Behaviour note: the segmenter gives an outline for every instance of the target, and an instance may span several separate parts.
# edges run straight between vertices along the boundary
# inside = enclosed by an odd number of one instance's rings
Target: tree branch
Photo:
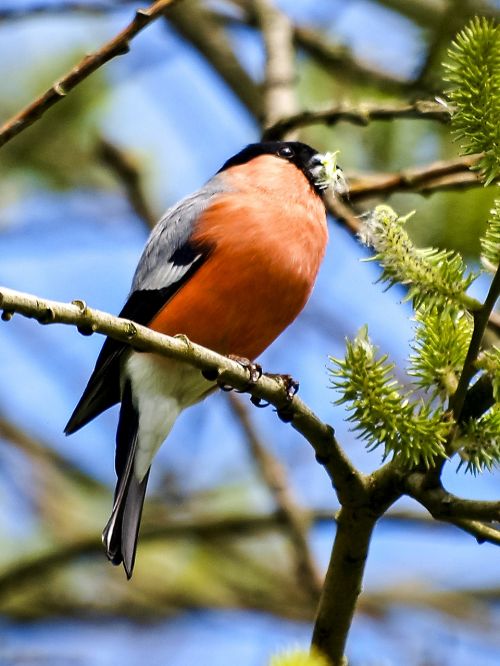
[[[456,422],[460,422],[470,382],[476,371],[475,362],[479,353],[482,340],[491,314],[500,295],[500,267],[498,267],[489,289],[485,302],[479,310],[473,313],[474,319],[474,326],[471,340],[463,368],[456,391],[450,400],[450,405]]]
[[[204,57],[210,64],[252,115],[259,119],[263,114],[261,94],[257,85],[240,63],[227,36],[225,29],[214,13],[206,5],[198,0],[184,0],[169,11],[166,19],[182,37]]]
[[[6,122],[0,129],[0,147],[5,144],[40,118],[53,106],[60,101],[74,88],[91,74],[112,59],[129,51],[129,44],[132,39],[147,26],[160,17],[176,0],[158,0],[147,8],[137,10],[131,23],[115,37],[93,53],[86,56],[66,74],[57,81],[44,93]]]
[[[295,26],[295,42],[297,47],[301,48],[330,74],[334,75],[337,80],[347,80],[350,84],[354,81],[360,84],[378,88],[388,92],[401,93],[411,89],[412,82],[400,77],[390,74],[372,66],[359,62],[346,46],[332,44],[322,32],[300,26]]]
[[[79,13],[92,15],[109,13],[123,10],[124,5],[131,4],[137,4],[137,0],[116,0],[114,4],[107,2],[87,2],[80,0],[63,0],[59,2],[47,4],[47,2],[35,3],[31,5],[24,5],[21,7],[6,7],[0,8],[0,22],[16,20],[40,16],[53,15],[60,15],[70,13]]]
[[[131,207],[139,218],[142,220],[147,228],[152,229],[155,225],[158,219],[151,210],[142,190],[141,183],[141,176],[132,158],[124,151],[119,148],[114,144],[100,136],[97,143],[97,154],[100,160],[113,172],[123,189]]]
[[[348,47],[331,43],[328,37],[321,32],[310,28],[293,25],[295,46],[303,50],[330,74],[340,79],[372,86],[391,92],[400,93],[412,88],[412,82],[379,70],[356,59]],[[253,0],[231,0],[232,4],[240,8],[243,12],[242,16],[238,18],[218,14],[220,20],[226,23],[232,23],[248,25],[254,27],[258,24]]]
[[[335,438],[333,428],[322,422],[297,395],[290,404],[282,381],[264,375],[248,389],[248,371],[238,363],[190,341],[183,335],[172,337],[166,336],[126,319],[122,319],[89,307],[82,301],[75,301],[70,304],[43,299],[4,287],[0,287],[0,309],[3,309],[2,319],[7,322],[15,312],[44,324],[58,323],[76,326],[81,333],[86,335],[96,332],[103,334],[130,345],[135,349],[154,352],[164,356],[181,360],[203,371],[213,373],[220,383],[232,385],[236,389],[248,391],[251,395],[269,402],[279,411],[286,410],[290,415],[290,423],[314,448],[318,462],[324,465],[344,502],[357,501],[366,494],[365,479],[352,464]]]
[[[463,499],[446,491],[442,485],[431,488],[426,487],[426,474],[415,473],[408,476],[405,484],[408,494],[422,504],[431,514],[435,518],[439,520],[464,519],[492,522],[500,522],[500,502]]]
[[[446,11],[448,3],[447,0],[418,0],[418,3],[413,0],[377,0],[378,3],[387,7],[407,17],[416,23],[426,28],[432,28],[441,20]],[[466,0],[465,2],[461,1],[459,7],[459,13],[464,23],[471,17],[475,15],[488,16],[498,19],[499,13],[498,9],[491,4],[488,0]]]
[[[464,531],[472,535],[480,545],[486,542],[500,546],[500,531],[481,522],[465,519],[460,519],[450,519],[449,521]]]
[[[155,518],[155,524],[149,523],[146,514],[141,533],[141,542],[188,538],[211,539],[247,535],[279,529],[285,526],[285,519],[281,511],[268,514],[257,513],[226,516],[219,515],[197,519],[176,520],[158,523],[158,517]],[[5,597],[9,592],[18,590],[21,586],[28,585],[77,559],[102,555],[102,543],[94,534],[78,536],[69,543],[60,544],[47,551],[26,557],[11,564],[7,564],[0,572],[0,596]],[[384,521],[404,522],[412,524],[422,524],[426,526],[441,526],[447,524],[429,520],[422,514],[403,512],[391,512],[383,517]],[[335,520],[331,511],[319,510],[317,511],[305,511],[305,517],[308,522],[318,523],[326,521],[330,523]]]
[[[47,443],[33,437],[6,418],[0,414],[0,437],[9,442],[31,458],[35,460],[41,460],[50,464],[66,477],[79,484],[94,490],[102,490],[104,486],[92,476],[77,467],[67,458],[56,451]]]
[[[307,531],[308,524],[305,519],[305,512],[297,503],[287,482],[285,469],[264,444],[259,437],[253,424],[248,410],[241,400],[229,393],[229,403],[241,426],[246,438],[251,453],[261,476],[273,497],[283,518],[283,522],[289,534],[295,553],[297,576],[299,584],[307,589],[312,601],[316,603],[320,595],[323,581],[309,546]]]
[[[332,666],[347,666],[347,661],[344,656],[345,646],[359,596],[361,592],[363,575],[369,547],[377,517],[368,510],[359,510],[343,507],[338,515],[336,536],[315,622],[312,643],[321,653],[327,656]]]
[[[253,6],[263,38],[266,52],[266,60],[264,80],[264,116],[262,124],[264,129],[275,122],[280,116],[294,114],[297,110],[297,102],[295,92],[296,69],[295,64],[295,52],[293,42],[293,26],[287,15],[275,7],[271,0],[254,0]]]
[[[481,182],[476,174],[469,169],[477,164],[481,156],[477,154],[448,160],[440,160],[423,166],[403,170],[398,172],[383,174],[374,174],[363,176],[349,176],[350,184],[349,194],[352,201],[356,201],[373,196],[386,196],[397,191],[407,191],[428,192],[434,189],[438,189],[452,184],[461,186],[473,184],[479,186]],[[454,176],[459,176],[459,180],[451,181],[442,180]]]
[[[331,108],[319,110],[308,110],[292,115],[284,115],[267,128],[264,134],[266,140],[278,140],[291,130],[317,124],[325,124],[330,126],[342,121],[365,127],[372,121],[391,121],[395,119],[406,118],[428,120],[434,120],[444,123],[448,123],[450,119],[450,111],[441,103],[429,101],[418,101],[411,104],[375,103],[366,102],[355,106],[345,103],[338,104]]]

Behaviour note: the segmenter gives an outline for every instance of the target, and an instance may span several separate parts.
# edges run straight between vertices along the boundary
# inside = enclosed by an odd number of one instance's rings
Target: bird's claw
[[[299,389],[299,382],[290,375],[288,374],[276,374],[266,373],[267,376],[282,383],[286,393],[286,403],[281,407],[276,409],[277,414],[280,419],[285,422],[290,422],[293,418],[293,399]]]
[[[265,376],[275,380],[283,384],[283,386],[285,389],[287,402],[291,402],[293,398],[297,393],[300,385],[298,381],[294,379],[291,375],[285,374],[265,373]]]
[[[262,367],[258,364],[251,361],[247,358],[229,354],[228,358],[236,362],[248,371],[249,377],[247,385],[242,389],[234,389],[230,386],[222,383],[219,384],[220,389],[227,392],[234,390],[239,393],[244,393],[251,389],[263,375]]]
[[[270,403],[266,401],[264,401],[260,398],[256,396],[251,396],[250,400],[253,405],[259,408],[264,408],[270,405]]]
[[[299,382],[288,374],[283,374],[265,373],[265,376],[280,382],[285,390],[285,404],[276,410],[280,419],[286,422],[290,422],[293,418],[293,410],[292,406],[293,400],[299,389]],[[239,393],[248,392],[264,374],[260,365],[251,361],[246,358],[233,355],[227,355],[231,360],[235,361],[248,371],[249,377],[247,385],[242,390],[235,389],[231,386],[218,381],[219,388],[223,391],[228,392],[234,390]],[[269,403],[256,396],[252,396],[251,399],[252,404],[259,408],[269,407]],[[204,372],[204,376],[208,379],[207,375]]]

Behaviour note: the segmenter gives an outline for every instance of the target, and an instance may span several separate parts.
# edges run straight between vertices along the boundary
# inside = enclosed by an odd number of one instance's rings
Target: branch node
[[[50,307],[47,307],[40,315],[38,318],[38,322],[43,325],[53,323],[55,320],[55,314],[54,310]]]
[[[149,19],[151,15],[151,13],[150,9],[146,8],[140,8],[136,10],[135,15],[135,20],[142,24],[143,21]]]
[[[294,416],[294,410],[292,404],[288,403],[282,408],[277,408],[276,411],[278,417],[282,422],[287,423],[292,423]]]
[[[68,91],[67,90],[64,85],[61,81],[56,81],[58,82],[54,83],[53,88],[54,92],[60,97],[64,97],[66,96]]]
[[[182,342],[183,342],[187,349],[192,350],[193,350],[193,346],[192,343],[188,337],[184,334],[180,333],[173,336],[174,337]]]
[[[95,332],[95,328],[94,325],[86,324],[82,324],[77,326],[77,330],[81,335],[86,336],[90,336]]]
[[[137,336],[137,329],[133,322],[128,322],[127,327],[126,333],[127,339],[131,340],[132,339]]]
[[[264,401],[260,398],[255,396],[251,396],[250,400],[253,405],[258,408],[264,408],[269,406],[271,402]]]
[[[215,381],[218,379],[220,372],[218,368],[210,368],[208,369],[203,369],[201,372],[202,376],[209,381]]]
[[[9,310],[3,310],[1,317],[2,320],[6,322],[10,321],[12,319],[14,312]]]
[[[325,465],[330,461],[330,457],[329,453],[316,453],[315,456],[316,461],[320,464],[324,466]]]
[[[87,305],[85,301],[83,300],[76,299],[71,302],[71,304],[76,306],[79,310],[79,314],[84,315],[87,313]]]
[[[124,55],[130,52],[130,46],[128,42],[124,42],[119,44],[113,49],[113,55],[118,56]]]

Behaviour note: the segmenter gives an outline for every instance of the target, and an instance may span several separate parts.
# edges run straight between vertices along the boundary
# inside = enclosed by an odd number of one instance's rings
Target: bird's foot
[[[243,393],[249,391],[257,382],[261,378],[263,373],[262,368],[260,365],[251,361],[247,358],[231,354],[226,357],[236,362],[248,371],[249,377],[247,385],[242,389],[234,389],[230,386],[222,383],[218,383],[221,390],[226,391],[236,390],[236,392]]]
[[[276,409],[277,414],[280,419],[285,422],[290,422],[293,418],[293,399],[299,389],[299,382],[290,375],[288,374],[283,374],[265,373],[266,376],[281,383],[286,392],[286,403],[281,407]]]

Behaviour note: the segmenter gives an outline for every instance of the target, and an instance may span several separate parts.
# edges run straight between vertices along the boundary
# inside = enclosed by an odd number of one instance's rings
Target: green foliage
[[[333,387],[340,391],[342,395],[337,404],[347,403],[350,414],[348,420],[354,423],[354,430],[358,432],[358,436],[366,441],[368,448],[372,450],[380,445],[384,446],[384,458],[393,453],[405,463],[431,465],[435,457],[445,455],[445,441],[450,430],[451,422],[441,408],[435,408],[421,399],[411,400],[411,394],[404,391],[392,373],[394,366],[388,362],[387,355],[376,358],[376,350],[368,338],[366,326],[358,334],[354,341],[347,341],[346,355],[343,360],[331,358],[333,365],[330,369]]]
[[[500,402],[500,347],[496,346],[482,353],[475,365],[480,369],[485,371],[490,376],[492,383],[494,398],[496,402]]]
[[[459,452],[462,460],[459,466],[466,465],[466,471],[471,472],[475,474],[486,469],[489,470],[498,465],[500,461],[500,404],[497,402],[494,406],[478,419],[473,419],[469,420],[459,441],[461,448]]]
[[[432,464],[436,457],[448,455],[453,434],[452,421],[445,402],[453,397],[457,389],[472,336],[474,321],[471,313],[481,305],[464,292],[476,276],[468,273],[460,255],[450,252],[416,248],[402,227],[407,218],[400,218],[389,206],[378,206],[363,226],[362,239],[377,250],[376,257],[384,268],[380,279],[390,286],[397,283],[408,285],[415,312],[416,327],[408,373],[412,379],[412,389],[405,391],[394,377],[393,368],[385,356],[377,357],[364,328],[353,342],[348,341],[344,360],[333,359],[332,384],[343,396],[336,403],[347,403],[354,429],[371,449],[384,446],[384,458],[391,454],[398,456],[405,464]],[[467,423],[453,447],[466,463],[466,471],[476,472],[492,468],[500,459],[499,435],[500,431],[500,349],[495,347],[480,355],[475,367],[491,377],[496,405],[480,418]],[[495,216],[489,226],[487,253],[491,261],[496,240]],[[413,397],[416,389],[424,389],[426,396],[418,398]]]
[[[474,304],[465,292],[476,277],[473,273],[466,274],[466,268],[460,255],[450,251],[415,247],[404,228],[405,223],[412,214],[400,218],[389,206],[379,204],[370,215],[365,218],[360,233],[360,238],[365,244],[374,248],[377,253],[371,260],[377,260],[384,270],[379,280],[387,283],[389,287],[397,283],[409,286],[407,299],[412,299],[415,308],[425,305],[427,307],[449,304],[462,305],[473,308]]]
[[[328,660],[316,651],[309,652],[297,649],[298,650],[292,650],[272,657],[269,663],[269,666],[328,666]]]
[[[450,62],[445,64],[446,70],[446,78],[453,86],[449,93],[449,98],[455,110],[452,116],[452,125],[456,136],[461,142],[461,148],[464,154],[484,152],[478,166],[487,185],[500,174],[500,124],[499,120],[500,98],[500,26],[484,18],[475,17],[464,30],[459,33],[448,52]]]
[[[416,318],[417,324],[413,346],[415,354],[410,357],[411,366],[409,370],[410,376],[415,377],[415,384],[420,387],[431,392],[432,398],[439,396],[444,400],[455,392],[471,339],[473,327],[473,319],[466,313],[456,309],[448,308],[440,310],[436,308],[424,308],[416,312]]]
[[[500,264],[500,199],[496,199],[494,207],[490,212],[492,216],[489,218],[485,234],[481,239],[481,247],[482,251],[481,258],[483,265],[494,273]],[[500,117],[499,122],[500,125]]]

